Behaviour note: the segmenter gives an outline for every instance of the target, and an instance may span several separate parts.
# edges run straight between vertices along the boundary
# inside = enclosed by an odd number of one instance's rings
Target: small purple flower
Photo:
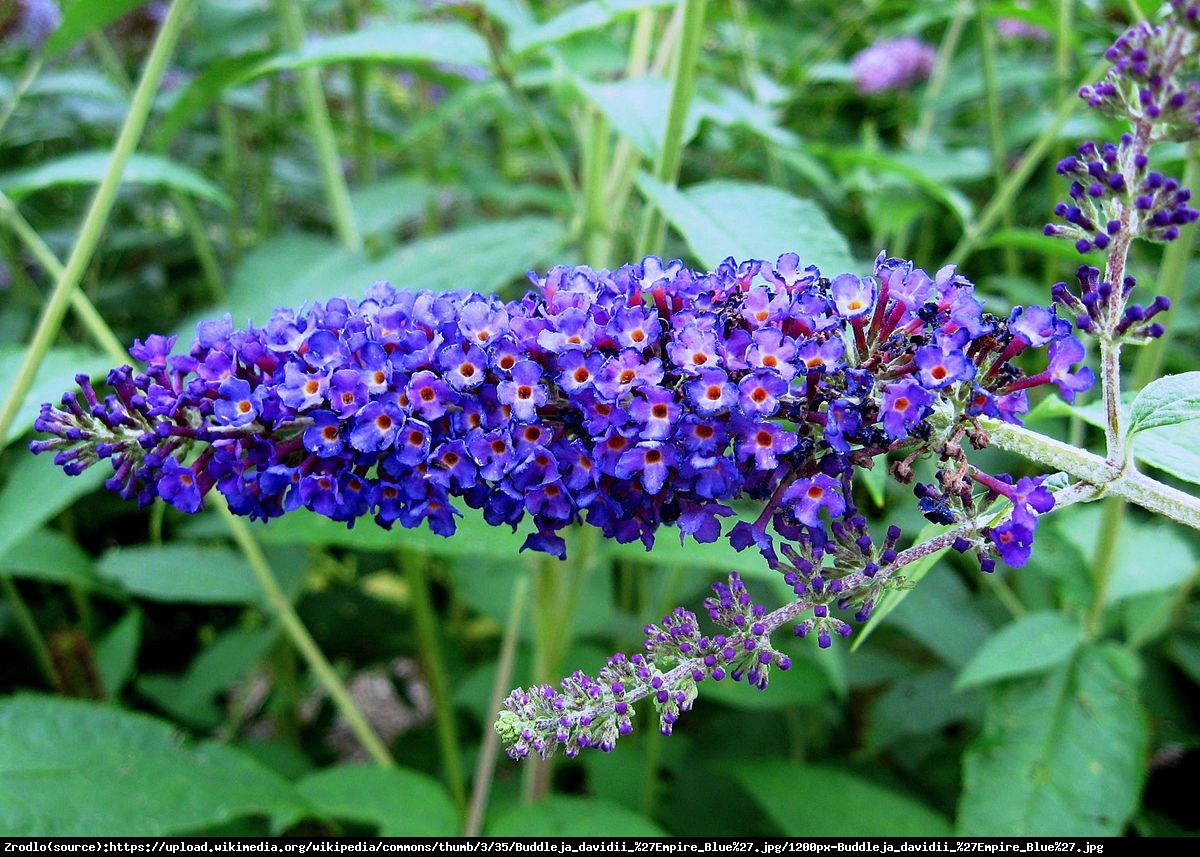
[[[278,393],[280,399],[284,404],[298,412],[304,411],[325,404],[329,381],[328,376],[321,374],[311,374],[303,367],[290,361],[284,367],[284,383],[279,386]]]
[[[164,463],[159,485],[159,494],[164,500],[185,513],[192,514],[200,510],[202,503],[202,495],[198,485],[195,471],[172,458],[167,458]]]
[[[1002,560],[1011,567],[1018,568],[1024,565],[1030,556],[1034,535],[1034,522],[1019,520],[1014,517],[987,532],[988,536],[997,549]]]
[[[303,437],[303,443],[306,449],[322,458],[328,458],[338,455],[342,450],[345,444],[342,436],[340,420],[336,414],[327,410],[317,410],[308,415],[313,421],[313,425],[305,430]]]
[[[739,456],[744,459],[753,459],[757,470],[772,471],[779,466],[778,457],[792,451],[797,445],[798,441],[795,434],[787,431],[772,423],[748,423],[740,434],[738,449]]]
[[[672,361],[685,373],[696,375],[709,368],[716,367],[719,363],[715,334],[710,331],[705,331],[693,324],[687,326],[674,337],[668,346],[668,352]]]
[[[341,369],[334,372],[331,377],[328,390],[328,396],[331,407],[340,417],[344,418],[352,416],[367,403],[369,394],[360,373],[353,369]]]
[[[363,452],[372,452],[391,447],[404,421],[404,414],[395,403],[376,400],[364,406],[354,417],[354,425],[349,436],[351,446]]]
[[[668,438],[673,434],[675,425],[682,411],[673,391],[657,387],[641,389],[640,394],[634,398],[630,406],[630,414],[643,428],[642,435],[651,440],[662,440]]]
[[[838,313],[843,318],[850,319],[862,316],[874,309],[875,297],[875,282],[871,277],[863,278],[847,273],[834,278],[831,284],[831,295]]]
[[[761,418],[771,417],[779,408],[779,398],[787,392],[789,386],[778,373],[765,370],[760,371],[744,376],[739,384],[739,400],[742,411],[746,415]]]
[[[1092,370],[1085,366],[1071,372],[1071,367],[1084,359],[1085,354],[1083,346],[1073,335],[1051,343],[1049,350],[1049,364],[1047,370],[1049,380],[1058,386],[1061,395],[1069,403],[1073,403],[1076,395],[1091,388],[1095,380],[1095,376]]]
[[[909,434],[909,430],[924,418],[926,410],[934,402],[934,395],[913,379],[905,379],[888,386],[884,393],[883,402],[883,422],[884,430],[888,437],[894,440],[905,437]]]
[[[435,420],[446,413],[453,393],[452,388],[444,381],[429,371],[419,371],[410,379],[405,396],[409,408],[426,421]]]
[[[248,381],[231,377],[224,380],[218,389],[221,397],[214,405],[214,412],[221,424],[238,427],[243,426],[255,420],[258,415],[258,409]]]
[[[700,372],[699,377],[685,385],[689,399],[693,402],[699,411],[704,414],[716,414],[728,410],[737,400],[737,390],[729,381],[727,373],[720,369],[707,369]]]
[[[615,469],[615,474],[618,478],[629,479],[639,474],[642,484],[647,492],[653,495],[660,491],[668,476],[675,459],[674,448],[655,441],[647,441],[625,451],[621,456]]]
[[[826,509],[831,518],[838,519],[846,509],[846,502],[842,494],[841,485],[836,479],[824,474],[818,474],[812,478],[798,479],[784,493],[781,502],[799,523],[812,527],[821,527],[819,513],[822,508]]]
[[[487,373],[488,359],[482,349],[473,345],[465,346],[449,345],[439,353],[439,364],[445,373],[444,377],[453,389],[459,392],[476,388],[483,383]]]
[[[502,381],[498,388],[499,402],[511,406],[513,418],[521,422],[533,422],[537,416],[537,408],[546,404],[548,397],[545,387],[540,384],[542,369],[531,360],[522,360],[513,367],[511,380]]]
[[[976,367],[960,349],[944,350],[942,345],[929,345],[916,350],[914,360],[922,386],[932,390],[940,390],[952,384],[973,379],[976,373]]]

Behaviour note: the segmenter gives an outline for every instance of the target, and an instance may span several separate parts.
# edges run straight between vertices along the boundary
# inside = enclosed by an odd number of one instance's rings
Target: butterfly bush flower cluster
[[[704,543],[718,539],[734,498],[765,500],[760,517],[731,527],[735,547],[756,546],[773,565],[779,561],[772,532],[803,544],[813,567],[832,544],[823,520],[856,520],[849,489],[851,471],[888,452],[904,452],[900,473],[923,451],[940,450],[960,476],[945,489],[970,505],[970,491],[957,443],[979,415],[1015,420],[1028,408],[1026,389],[1051,382],[1069,395],[1091,383],[1090,370],[1071,368],[1083,351],[1051,309],[1017,308],[1007,320],[986,314],[969,281],[948,267],[931,276],[907,262],[880,256],[868,278],[845,273],[829,280],[787,253],[774,263],[730,261],[706,274],[652,257],[614,271],[559,267],[536,279],[537,288],[514,302],[469,292],[398,291],[381,282],[360,301],[339,298],[298,311],[278,310],[263,328],[234,329],[228,319],[204,324],[188,353],[173,354],[174,339],[153,336],[131,349],[146,370],[121,367],[107,376],[112,392],[101,398],[87,378],[57,406],[44,405],[35,427],[55,437],[33,443],[34,451],[55,450],[57,462],[73,474],[102,459],[112,459],[109,488],[144,505],[159,497],[185,512],[195,512],[213,488],[224,495],[234,513],[265,520],[302,507],[349,525],[366,515],[385,527],[426,525],[443,536],[454,533],[458,502],[481,510],[488,523],[515,527],[528,515],[535,525],[524,546],[563,557],[562,527],[583,520],[622,543],[640,539],[649,547],[664,522]],[[1048,348],[1048,368],[1030,376],[1012,361],[1027,349]]]

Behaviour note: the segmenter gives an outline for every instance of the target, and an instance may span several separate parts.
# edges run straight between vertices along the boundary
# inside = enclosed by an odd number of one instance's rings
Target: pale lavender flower
[[[935,49],[911,35],[895,39],[880,41],[856,54],[851,63],[852,70],[858,91],[865,95],[896,89],[904,89],[916,82],[927,78],[932,70],[936,57]]]

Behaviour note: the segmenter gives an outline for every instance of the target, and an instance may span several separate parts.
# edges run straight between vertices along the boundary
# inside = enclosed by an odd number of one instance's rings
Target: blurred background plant
[[[565,264],[618,265],[650,252],[710,269],[727,256],[772,259],[791,249],[826,272],[865,271],[881,247],[933,270],[950,261],[977,283],[992,312],[1040,302],[1080,264],[1074,247],[1041,234],[1063,186],[1053,166],[1085,139],[1115,139],[1121,128],[1078,109],[1077,87],[1100,79],[1099,56],[1128,25],[1161,12],[1153,2],[793,2],[290,0],[66,0],[0,0],[0,363],[5,379],[0,478],[0,828],[12,833],[259,833],[748,835],[1175,834],[1195,826],[1183,784],[1195,776],[1200,645],[1195,534],[1118,505],[1074,507],[1047,519],[1027,567],[986,576],[954,553],[925,565],[921,582],[855,649],[782,641],[794,665],[763,694],[737,684],[709,685],[669,740],[642,726],[615,753],[547,763],[501,761],[491,723],[509,687],[550,680],[638,645],[644,624],[680,603],[695,603],[731,569],[783,601],[791,594],[754,554],[660,537],[652,552],[573,531],[569,563],[517,553],[523,538],[467,515],[456,537],[342,526],[298,512],[259,528],[210,511],[188,518],[158,504],[141,512],[98,489],[103,468],[71,481],[24,450],[37,404],[66,390],[76,372],[104,372],[134,338],[177,331],[186,343],[202,318],[264,321],[273,307],[360,293],[373,282],[521,294],[526,270]],[[1168,334],[1129,359],[1129,388],[1196,365],[1195,226],[1167,248],[1135,247],[1138,277],[1174,299]],[[1166,479],[1200,483],[1200,447],[1186,424],[1143,431],[1134,454]],[[1037,430],[1098,449],[1103,411],[1091,395],[1072,408],[1052,399],[1029,416]],[[878,479],[857,500],[863,513],[916,534],[925,522],[904,488]],[[1194,147],[1165,142],[1154,149],[1155,167],[1197,185]],[[1021,459],[988,450],[987,469],[1022,473]]]

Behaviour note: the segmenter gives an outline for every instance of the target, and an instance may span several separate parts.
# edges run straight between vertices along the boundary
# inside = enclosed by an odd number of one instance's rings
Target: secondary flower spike
[[[455,532],[456,501],[481,510],[488,523],[514,526],[528,514],[535,526],[524,547],[564,555],[560,529],[582,519],[615,540],[651,543],[660,524],[672,524],[701,542],[718,539],[729,501],[742,496],[767,501],[760,519],[735,526],[730,537],[739,548],[754,544],[774,563],[773,532],[820,549],[827,541],[824,521],[845,515],[851,471],[890,451],[936,450],[980,414],[1016,421],[1027,408],[1026,388],[1052,382],[1073,393],[1091,383],[1091,372],[1060,365],[1031,376],[1010,361],[1024,350],[1051,347],[1077,361],[1083,351],[1053,310],[1029,308],[1007,320],[984,313],[971,283],[948,266],[931,276],[909,262],[879,255],[870,277],[843,274],[830,280],[789,253],[774,262],[729,260],[710,273],[651,257],[613,271],[561,266],[533,279],[536,288],[513,302],[478,293],[398,290],[378,282],[359,300],[336,298],[298,311],[278,309],[264,326],[235,329],[229,320],[202,323],[188,353],[173,353],[174,339],[153,335],[130,350],[145,369],[115,368],[103,396],[84,375],[58,405],[44,405],[35,426],[53,437],[32,443],[33,452],[51,451],[69,474],[110,458],[109,488],[144,505],[159,497],[185,512],[195,512],[214,488],[235,513],[265,520],[302,507],[350,525],[367,515],[384,527],[428,525],[443,536]]]

